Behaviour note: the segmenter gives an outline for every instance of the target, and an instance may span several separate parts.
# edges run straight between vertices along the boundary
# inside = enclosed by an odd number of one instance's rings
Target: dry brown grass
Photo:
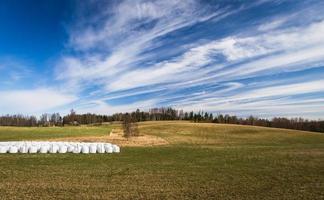
[[[129,138],[123,137],[123,133],[122,129],[118,128],[113,128],[109,135],[99,136],[81,136],[71,137],[65,138],[67,137],[51,139],[51,141],[61,141],[82,142],[107,142],[111,143],[116,144],[122,147],[128,146],[133,147],[140,147],[157,146],[166,145],[169,143],[164,139],[158,136],[142,134],[138,136]]]
[[[176,145],[197,145],[204,146],[208,145],[211,147],[218,147],[243,145],[264,146],[288,145],[295,144],[293,145],[304,144],[313,141],[319,141],[323,139],[323,133],[316,133],[284,129],[271,128],[237,125],[205,123],[192,123],[184,121],[183,122],[165,121],[159,121],[157,122],[144,122],[139,124],[140,133],[146,135],[152,135],[160,137],[166,140],[171,144]]]

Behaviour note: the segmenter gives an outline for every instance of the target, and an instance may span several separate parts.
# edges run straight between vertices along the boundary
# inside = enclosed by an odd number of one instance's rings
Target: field
[[[129,145],[130,143],[119,141],[122,146],[121,154],[94,154],[90,155],[78,154],[52,154],[48,155],[34,154],[0,154],[0,199],[173,199],[324,199],[324,134],[279,129],[232,125],[210,124],[203,124],[184,122],[146,122],[139,125],[141,135],[157,138],[166,142],[147,145]],[[118,125],[104,125],[106,126],[50,128],[16,128],[0,127],[0,141],[17,140],[74,140],[80,137],[85,140],[89,138],[104,138],[109,141],[109,134],[113,128],[118,129]]]

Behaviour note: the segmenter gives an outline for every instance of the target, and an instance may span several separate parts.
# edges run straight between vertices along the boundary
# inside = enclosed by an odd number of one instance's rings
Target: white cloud
[[[167,34],[188,26],[198,23],[206,21],[212,18],[221,18],[229,14],[223,9],[210,12],[196,1],[144,1],[124,1],[117,5],[111,12],[109,16],[103,23],[100,29],[95,29],[92,27],[87,27],[80,33],[79,29],[71,34],[71,46],[83,52],[91,51],[92,48],[100,47],[106,49],[111,49],[112,51],[108,53],[100,53],[100,55],[87,54],[83,57],[64,57],[58,65],[58,69],[56,70],[57,78],[71,83],[78,87],[78,84],[84,85],[89,81],[91,85],[94,82],[101,85],[106,85],[118,78],[119,74],[123,74],[133,70],[144,62],[150,59],[144,52],[148,49],[153,49],[159,46],[157,39]],[[149,28],[142,29],[141,26],[149,25]],[[160,70],[160,73],[165,73],[165,70]]]
[[[167,61],[159,63],[154,66],[147,68],[134,70],[126,73],[117,78],[116,80],[109,83],[108,88],[110,90],[115,90],[126,89],[148,85],[152,85],[157,83],[161,83],[174,80],[175,76],[180,73],[192,71],[199,68],[211,63],[212,59],[208,56],[214,48],[209,45],[205,45],[207,46],[202,46],[191,49],[181,56],[171,61]]]
[[[118,105],[111,105],[107,103],[102,100],[93,100],[79,105],[74,109],[76,109],[78,113],[88,113],[107,114],[111,114],[123,112],[131,112],[136,110],[137,109],[144,110],[148,110],[148,109],[153,107],[158,103],[157,100],[143,100],[128,104]]]
[[[109,17],[101,24],[100,29],[93,28],[92,26],[85,27],[85,31],[79,32],[79,30],[72,32],[71,39],[71,43],[73,47],[85,50],[95,47],[98,45],[103,46],[110,46],[111,45],[118,48],[121,45],[132,45],[133,42],[140,40],[147,42],[159,36],[161,36],[167,33],[189,25],[206,16],[205,11],[198,2],[193,0],[183,1],[179,0],[169,1],[157,1],[135,0],[128,0],[124,1],[121,1],[115,6],[109,9]],[[144,30],[140,28],[144,25],[151,25],[151,28]],[[192,18],[193,15],[197,18]]]
[[[61,93],[52,89],[42,88],[37,89],[29,90],[20,90],[0,91],[0,106],[1,114],[14,113],[33,114],[43,112],[47,112],[52,109],[67,105],[67,104],[71,103],[77,99],[75,96]]]
[[[259,98],[270,97],[276,98],[278,96],[286,96],[302,94],[316,92],[324,92],[324,80],[314,80],[316,81],[311,81],[300,83],[288,84],[277,86],[267,87],[255,90],[249,91],[250,92],[240,94],[236,96],[236,100],[247,99]]]
[[[229,40],[234,45],[224,45],[223,55],[227,57],[229,62],[224,64],[220,69],[219,64],[215,64],[215,68],[206,71],[204,75],[200,74],[196,78],[190,77],[189,84],[201,84],[215,81],[219,82],[252,77],[257,77],[261,75],[274,74],[280,72],[295,71],[310,68],[312,68],[324,63],[324,35],[320,33],[324,32],[324,21],[320,21],[307,26],[297,27],[261,34],[254,36],[238,37],[238,36],[222,40],[224,41]],[[261,55],[261,59],[257,57]],[[243,64],[239,62],[243,60]],[[200,72],[204,72],[203,68]]]
[[[324,32],[324,22],[319,22],[306,27],[277,31],[250,37],[230,37],[220,40],[213,41],[190,49],[181,56],[173,60],[162,62],[148,68],[140,69],[135,69],[125,73],[108,83],[108,89],[113,90],[128,89],[148,85],[170,82],[174,81],[176,76],[179,83],[183,79],[185,81],[199,79],[200,73],[191,74],[194,71],[204,72],[203,66],[213,63],[216,67],[210,68],[206,71],[221,69],[215,76],[217,77],[236,78],[241,78],[245,76],[250,76],[263,71],[268,74],[270,70],[280,69],[278,70],[295,70],[311,66],[306,64],[324,61],[324,35],[319,33]],[[220,54],[224,56],[230,64],[244,60],[249,60],[248,62],[226,70],[226,63],[222,63],[213,57]],[[262,56],[267,56],[266,58],[250,60],[252,57]],[[204,79],[210,78],[207,74]]]
[[[285,23],[288,19],[286,18],[279,18],[281,19],[277,19],[270,22],[268,22],[259,26],[258,29],[258,30],[263,31],[267,31],[275,29],[279,27]]]
[[[288,71],[288,70],[292,71],[312,67],[316,63],[324,61],[324,45],[322,46],[314,46],[310,48],[285,53],[271,56],[246,63],[239,66],[231,70],[225,70],[217,75],[228,77],[239,77],[243,78],[245,76],[252,76],[257,73],[264,72],[263,74],[270,74],[276,72],[276,70],[284,71]]]
[[[250,112],[254,110],[271,113],[271,109],[265,109],[265,103],[278,103],[277,110],[274,105],[269,106],[278,113],[281,104],[288,105],[291,100],[276,99],[285,98],[290,95],[294,95],[312,92],[318,93],[322,92],[320,86],[323,82],[316,80],[305,83],[301,81],[301,77],[296,77],[293,83],[287,81],[278,86],[274,80],[269,83],[251,88],[254,83],[244,84],[239,83],[240,79],[249,78],[256,78],[261,76],[313,68],[324,62],[324,21],[308,18],[306,23],[289,23],[302,15],[302,12],[297,15],[275,18],[271,22],[267,21],[257,28],[254,24],[247,27],[244,31],[236,32],[223,38],[217,38],[206,40],[191,40],[181,46],[181,55],[173,53],[173,48],[179,48],[178,44],[166,43],[164,36],[182,29],[211,19],[218,20],[230,15],[233,11],[229,9],[217,9],[211,12],[196,1],[150,1],[140,0],[136,1],[122,1],[109,10],[109,18],[101,18],[102,23],[72,32],[70,44],[74,50],[78,51],[78,56],[64,56],[57,71],[57,78],[74,90],[94,87],[96,91],[91,91],[89,95],[90,103],[85,100],[80,104],[89,106],[78,108],[83,111],[96,112],[127,111],[141,107],[146,108],[166,102],[170,105],[207,110],[219,109],[224,111],[236,109]],[[146,102],[140,98],[130,105],[113,106],[108,104],[104,100],[123,98],[134,95],[139,95],[160,90],[159,97],[148,97]],[[306,112],[319,105],[318,102],[308,106],[298,105]],[[160,52],[171,51],[171,57],[160,59]],[[227,87],[219,89],[218,87],[206,89],[209,85],[222,86]],[[182,94],[181,90],[189,90],[193,88],[191,93]],[[286,113],[294,111],[288,109],[294,106],[287,106]],[[200,85],[200,89],[194,88]]]

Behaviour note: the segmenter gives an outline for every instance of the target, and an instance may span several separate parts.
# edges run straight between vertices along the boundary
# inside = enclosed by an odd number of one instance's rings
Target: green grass
[[[5,154],[0,154],[0,193],[1,199],[324,199],[324,134],[277,129],[243,126],[208,124],[199,124],[167,122],[149,122],[140,124],[140,133],[155,135],[166,139],[170,144],[165,146],[149,147],[128,147],[122,148],[122,153],[110,155],[56,154],[43,155],[19,154],[15,155]],[[44,133],[49,135],[48,128],[40,128],[30,132],[26,129],[14,128],[11,139],[20,140],[26,131],[29,139],[36,139]],[[59,133],[52,131],[53,137],[57,134],[64,134],[68,136],[78,134],[100,134],[105,132],[90,128],[106,129],[103,127],[77,127],[67,127],[69,134],[63,131]],[[0,141],[7,137],[3,130],[8,128],[0,128]]]
[[[105,125],[101,126],[78,126],[56,127],[0,127],[0,141],[5,141],[26,140],[42,140],[68,137],[85,136],[101,136],[108,135],[112,129],[112,125]]]

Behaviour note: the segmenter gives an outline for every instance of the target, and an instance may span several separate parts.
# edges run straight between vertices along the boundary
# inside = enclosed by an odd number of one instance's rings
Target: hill
[[[70,198],[109,199],[113,198],[124,199],[319,199],[324,198],[324,134],[281,129],[233,125],[164,121],[166,122],[148,122],[140,123],[139,128],[142,139],[154,138],[165,142],[159,143],[146,143],[136,138],[125,141],[108,135],[118,129],[118,125],[68,127],[60,128],[22,128],[0,127],[0,140],[35,140],[39,139],[62,140],[110,140],[120,142],[123,147],[120,154],[116,155],[97,154],[93,155],[58,154],[44,155],[0,154],[0,196],[5,199],[20,198],[50,199],[54,196],[58,199]]]

